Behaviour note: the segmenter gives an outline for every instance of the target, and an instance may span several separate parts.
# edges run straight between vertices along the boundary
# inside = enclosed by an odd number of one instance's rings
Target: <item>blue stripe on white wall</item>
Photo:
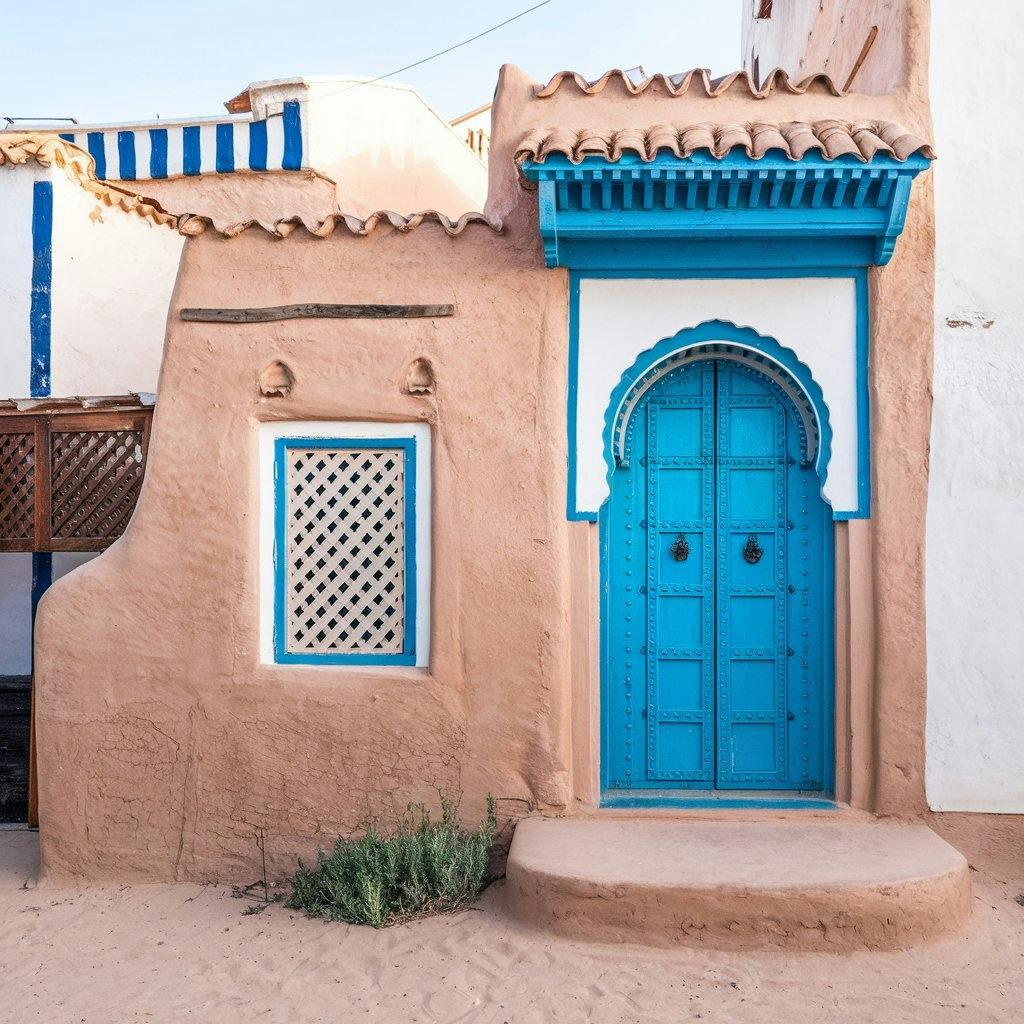
[[[119,178],[125,180],[134,180],[136,176],[135,132],[131,131],[119,131],[117,135],[117,146],[119,170]]]
[[[249,121],[241,119],[152,128],[93,130],[60,133],[60,137],[85,149],[94,157],[98,179],[131,181],[213,173],[231,173],[240,168],[262,171],[279,169],[298,170],[304,166],[305,150],[303,136],[301,103],[287,100],[281,113],[266,120]]]
[[[149,130],[150,142],[150,177],[156,179],[166,178],[168,174],[168,130],[161,128]]]
[[[95,172],[98,179],[104,180],[106,176],[105,133],[96,131],[87,133],[87,147],[88,151],[95,161]]]
[[[46,397],[50,395],[51,378],[52,246],[53,190],[51,181],[41,181],[34,183],[32,217],[32,269],[29,323],[30,343],[30,397]]]
[[[230,123],[216,124],[216,173],[229,173],[234,171],[234,125]]]
[[[201,168],[200,128],[196,126],[189,126],[184,128],[182,132],[183,140],[183,174],[189,176],[199,175]]]
[[[282,168],[289,170],[297,170],[301,168],[303,151],[301,127],[300,106],[296,101],[284,102],[283,112],[284,145],[283,149]]]
[[[267,121],[254,121],[249,124],[249,169],[263,171],[267,169]]]

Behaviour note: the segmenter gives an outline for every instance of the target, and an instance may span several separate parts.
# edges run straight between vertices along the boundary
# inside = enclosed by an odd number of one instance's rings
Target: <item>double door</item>
[[[652,386],[632,413],[629,465],[615,470],[605,524],[604,782],[607,789],[823,790],[827,783],[825,765],[831,701],[826,700],[826,658],[831,628],[825,598],[831,524],[814,467],[808,463],[796,411],[779,385],[754,369],[735,362],[709,359],[685,365]]]

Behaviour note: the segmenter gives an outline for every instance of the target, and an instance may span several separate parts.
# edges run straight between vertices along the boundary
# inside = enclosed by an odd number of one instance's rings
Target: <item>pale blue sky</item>
[[[528,7],[536,0],[449,0],[433,5],[412,0],[162,0],[107,0],[102,6],[77,0],[22,0],[6,5],[3,22],[4,59],[0,64],[0,116],[74,116],[82,122],[211,115],[223,112],[222,103],[250,82],[297,75],[349,73],[376,76],[413,62],[487,28]],[[675,72],[702,65],[720,74],[739,67],[741,0],[650,0],[628,5],[616,0],[553,0],[546,6],[452,53],[394,78],[416,87],[449,118],[491,100],[498,67],[505,62],[517,63],[539,80],[567,67],[594,78],[608,68],[644,65],[648,72]]]

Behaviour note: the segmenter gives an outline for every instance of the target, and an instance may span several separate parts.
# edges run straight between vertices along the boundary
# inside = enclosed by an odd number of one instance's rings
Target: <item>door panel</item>
[[[716,376],[718,498],[717,627],[717,785],[721,788],[772,788],[785,782],[786,682],[786,582],[787,436],[786,409],[768,385],[758,387],[747,371],[720,364]],[[756,707],[752,707],[748,688],[734,678],[734,661],[754,662],[761,684]]]
[[[831,523],[814,468],[803,464],[795,413],[780,388],[761,374],[732,362],[705,360],[678,370],[654,384],[635,409],[628,464],[613,473],[611,499],[603,513],[604,613],[603,777],[606,788],[820,790],[829,782],[825,766],[831,726],[825,689],[831,629],[825,590]]]
[[[646,518],[641,525],[648,542],[645,592],[648,629],[646,649],[647,685],[647,762],[646,781],[662,783],[686,781],[710,785],[714,771],[713,666],[714,650],[714,599],[712,583],[714,517],[713,493],[714,371],[710,364],[703,364],[658,386],[658,398],[647,403],[647,452],[644,465],[647,489]]]

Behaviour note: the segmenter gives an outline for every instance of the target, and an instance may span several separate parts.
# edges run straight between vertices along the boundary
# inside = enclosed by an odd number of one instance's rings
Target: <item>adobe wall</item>
[[[519,69],[504,68],[494,109],[488,212],[507,221],[503,236],[476,225],[453,239],[429,223],[404,236],[386,227],[359,239],[340,229],[320,240],[299,229],[280,241],[255,228],[227,242],[210,231],[189,241],[172,305],[146,484],[129,532],[103,556],[53,587],[40,606],[37,630],[37,713],[43,864],[48,875],[251,880],[258,863],[257,830],[264,829],[272,872],[376,815],[399,813],[409,799],[433,801],[436,787],[463,792],[466,816],[477,817],[489,791],[505,815],[593,807],[597,788],[597,528],[566,521],[566,273],[543,268],[535,199],[520,190],[511,160],[517,141],[533,126],[817,118],[892,119],[928,139],[926,2],[910,6],[907,88],[883,97],[833,97],[821,88],[756,101],[740,87],[718,99],[669,96],[659,84],[638,98],[614,80],[592,97],[568,82],[542,101]],[[924,539],[932,363],[933,223],[931,175],[916,182],[905,229],[890,266],[871,271],[873,516],[837,529],[841,620],[840,796],[885,815],[925,818],[950,835],[990,853],[1020,839],[1020,820],[929,816],[924,794],[925,712]],[[433,438],[433,578],[430,668],[385,670],[260,664],[257,433],[262,420],[416,420],[430,424]],[[306,302],[456,303],[455,317],[435,320],[298,320],[255,326],[185,324],[177,314],[182,307],[267,305]],[[289,364],[298,382],[288,398],[260,399],[255,378],[276,358]],[[399,390],[408,363],[421,355],[435,366],[437,393],[415,398]]]
[[[501,799],[503,813],[564,810],[570,800],[568,716],[567,535],[564,520],[564,415],[565,277],[544,270],[529,208],[500,235],[476,225],[453,239],[431,224],[405,236],[389,229],[361,239],[339,229],[325,240],[298,231],[280,241],[255,228],[227,242],[211,231],[190,240],[173,303],[146,481],[131,528],[106,554],[53,587],[40,605],[37,627],[37,723],[43,868],[51,876],[249,880],[257,864],[256,831],[263,827],[272,869],[283,869],[376,814],[388,818],[414,799],[436,803],[436,789],[463,794],[466,815],[479,817],[487,792]],[[423,421],[433,434],[433,632],[429,670],[270,665],[259,663],[257,427],[272,419]],[[328,302],[456,303],[455,316],[436,320],[295,320],[256,326],[183,324],[181,307],[273,305],[312,299]],[[260,398],[256,375],[271,360],[284,360],[297,378],[290,397]],[[399,390],[409,362],[420,356],[432,361],[437,393],[415,398]]]

